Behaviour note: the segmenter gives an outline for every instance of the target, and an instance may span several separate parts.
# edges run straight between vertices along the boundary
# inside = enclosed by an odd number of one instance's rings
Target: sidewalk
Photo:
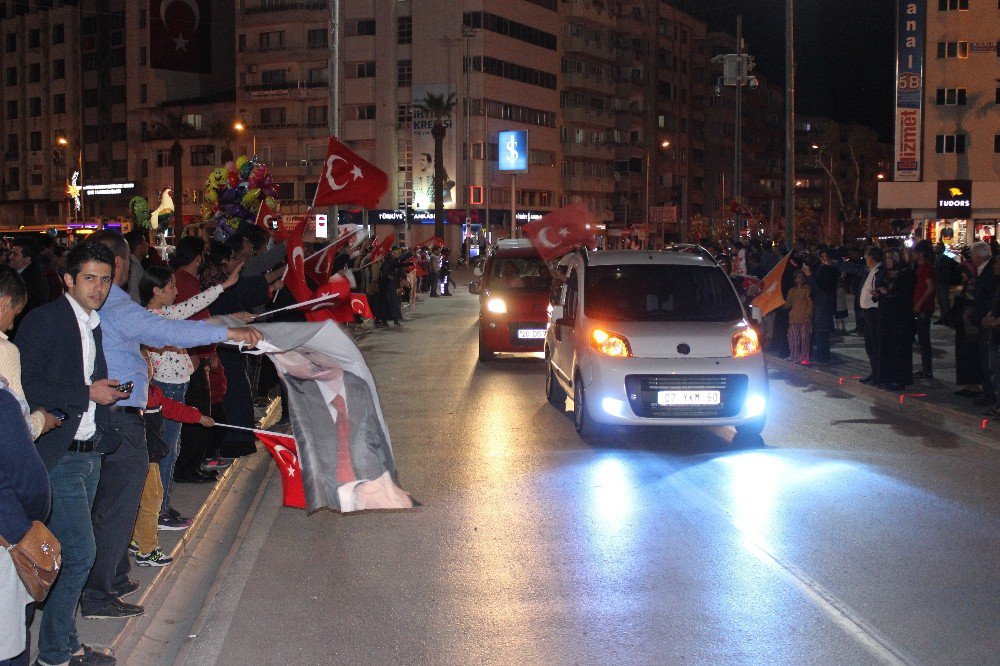
[[[831,363],[802,366],[769,355],[768,362],[772,369],[788,368],[790,372],[818,383],[835,384],[842,390],[853,393],[880,404],[893,404],[907,410],[919,418],[946,419],[966,428],[974,427],[982,431],[1000,432],[1000,420],[989,419],[982,414],[986,407],[975,406],[971,399],[954,395],[958,387],[955,381],[955,331],[945,326],[931,324],[934,380],[917,379],[902,391],[893,392],[860,383],[860,379],[871,374],[871,367],[864,346],[864,336],[855,334],[832,338]],[[921,368],[919,347],[914,341],[913,350],[914,372]],[[848,319],[848,330],[853,328],[853,319]]]

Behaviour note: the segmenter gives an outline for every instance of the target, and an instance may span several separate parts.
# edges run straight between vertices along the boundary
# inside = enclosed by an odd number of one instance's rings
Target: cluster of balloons
[[[266,164],[260,162],[256,155],[250,158],[243,154],[235,160],[228,162],[223,166],[212,171],[205,184],[205,200],[201,208],[201,217],[204,222],[211,222],[215,224],[215,237],[224,242],[244,224],[254,224],[261,203],[265,202],[270,209],[277,209],[275,198],[279,188],[267,170]]]

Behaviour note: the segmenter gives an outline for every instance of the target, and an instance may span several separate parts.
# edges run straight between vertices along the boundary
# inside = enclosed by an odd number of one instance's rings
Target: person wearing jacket
[[[783,308],[789,311],[788,339],[790,352],[788,360],[805,365],[810,364],[810,331],[814,308],[811,292],[805,273],[800,270],[794,274],[794,285],[788,292]]]

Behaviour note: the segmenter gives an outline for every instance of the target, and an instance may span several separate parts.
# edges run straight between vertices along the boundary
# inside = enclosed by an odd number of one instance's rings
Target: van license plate
[[[657,404],[663,406],[700,405],[719,405],[721,402],[721,391],[657,391]]]
[[[546,329],[519,329],[517,332],[517,339],[545,339]]]

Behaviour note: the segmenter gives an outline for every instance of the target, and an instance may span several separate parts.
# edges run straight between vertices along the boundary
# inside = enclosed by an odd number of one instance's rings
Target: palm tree
[[[444,194],[445,172],[443,161],[443,144],[446,134],[445,119],[450,117],[456,105],[456,95],[450,92],[447,96],[434,94],[428,92],[424,99],[414,104],[414,109],[425,116],[434,118],[434,124],[431,131],[434,142],[434,167],[433,182],[435,222],[435,235],[440,238],[444,238]]]

